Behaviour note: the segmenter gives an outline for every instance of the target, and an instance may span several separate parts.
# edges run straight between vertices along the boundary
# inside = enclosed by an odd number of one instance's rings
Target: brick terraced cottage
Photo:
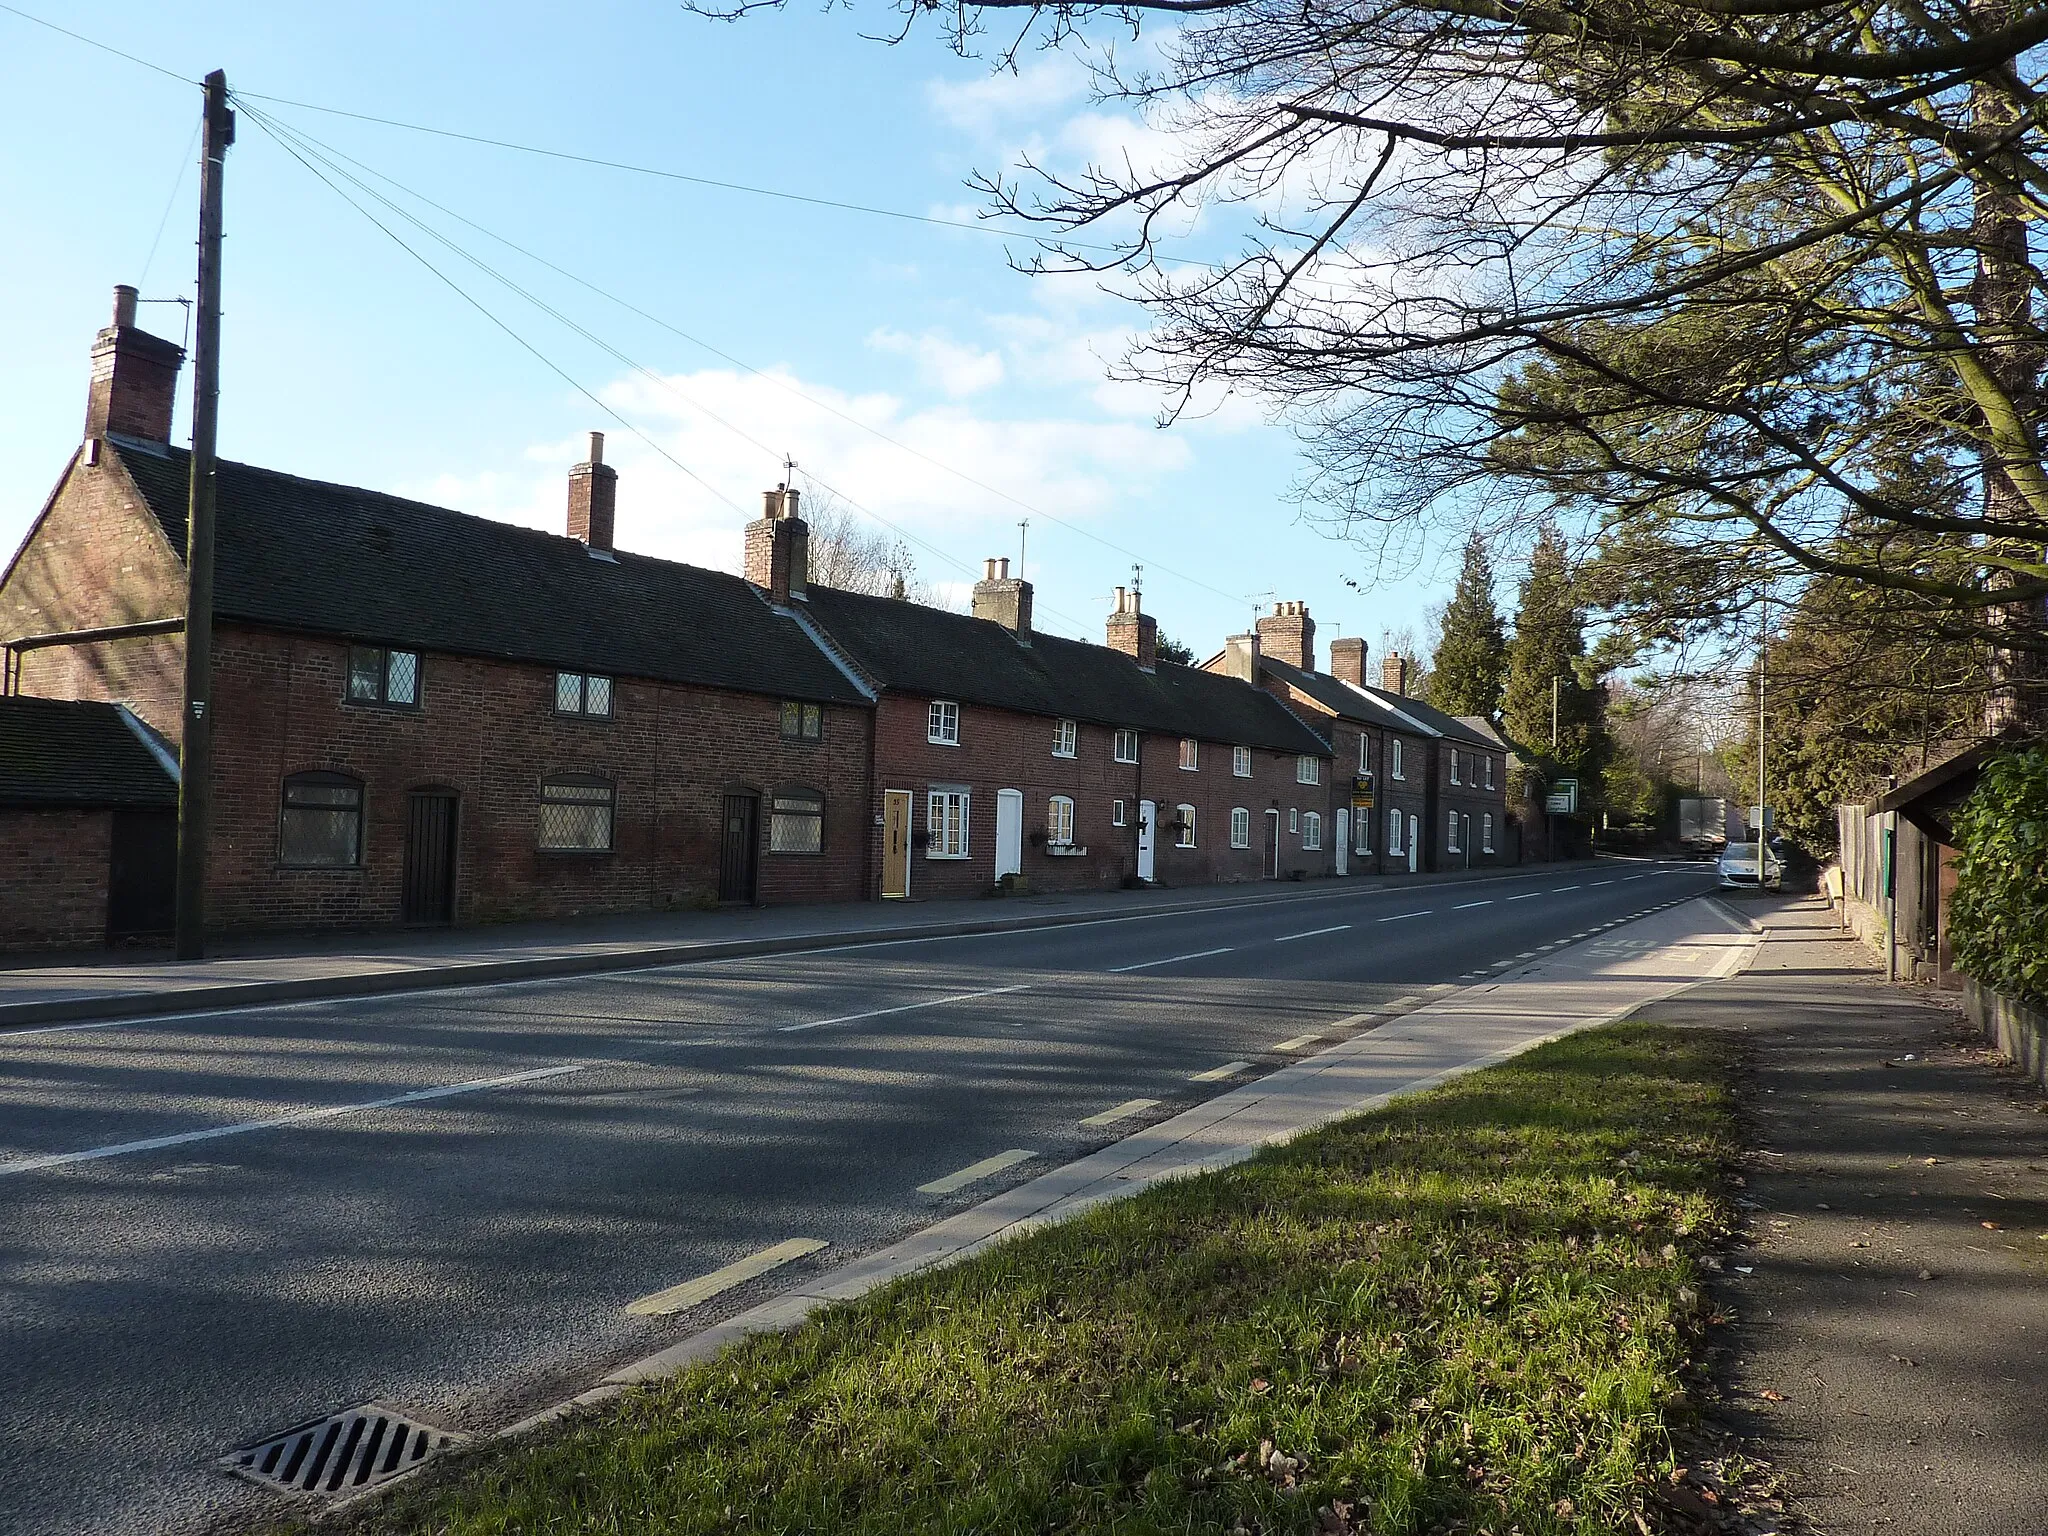
[[[614,548],[615,476],[594,433],[589,460],[570,472],[566,535],[550,535],[366,490],[223,461],[218,478],[214,760],[208,920],[221,929],[494,920],[738,901],[850,901],[866,887],[870,699],[849,670],[741,578]],[[0,583],[0,629],[12,692],[122,702],[174,740],[180,716],[188,452],[168,444],[177,349],[133,329],[132,293],[95,344],[87,435]]]
[[[748,529],[748,574],[776,605],[801,612],[877,692],[874,772],[874,894],[889,898],[966,896],[1005,882],[1032,890],[1111,887],[1138,880],[1184,885],[1325,873],[1329,745],[1266,693],[1230,679],[1157,660],[1156,620],[1141,612],[1137,593],[1121,591],[1102,646],[1034,630],[1032,584],[1009,575],[1006,561],[990,561],[967,616],[897,599],[807,585],[807,534],[792,497],[778,506],[771,495],[769,515]]]
[[[1506,770],[1499,744],[1469,726],[1406,695],[1406,662],[1396,654],[1382,659],[1380,688],[1366,684],[1367,646],[1363,639],[1344,636],[1331,641],[1329,672],[1315,670],[1314,622],[1303,602],[1281,602],[1258,620],[1253,633],[1231,637],[1223,650],[1204,664],[1206,669],[1260,684],[1331,741],[1335,753],[1331,819],[1343,833],[1343,852],[1332,870],[1338,874],[1393,874],[1517,863],[1520,846],[1511,834],[1505,805]]]

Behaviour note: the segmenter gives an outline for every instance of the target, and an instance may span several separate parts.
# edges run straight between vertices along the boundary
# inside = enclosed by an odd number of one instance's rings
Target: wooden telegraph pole
[[[182,727],[175,948],[178,960],[203,958],[209,809],[216,457],[221,293],[222,187],[225,155],[234,138],[234,115],[228,106],[224,71],[215,70],[205,78],[194,398],[187,545],[188,586],[185,634],[185,707]]]

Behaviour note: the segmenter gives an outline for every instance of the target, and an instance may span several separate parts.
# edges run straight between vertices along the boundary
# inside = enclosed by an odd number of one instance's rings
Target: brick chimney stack
[[[1257,619],[1256,627],[1263,653],[1304,671],[1314,671],[1314,623],[1304,603],[1297,601],[1275,602],[1273,614]]]
[[[113,433],[159,442],[170,440],[178,374],[184,355],[182,347],[136,328],[137,289],[127,285],[115,286],[112,324],[99,332],[91,350],[91,369],[85,435],[89,440]]]
[[[587,460],[572,467],[569,475],[567,528],[569,536],[583,542],[593,551],[610,552],[614,546],[617,470],[603,462],[604,433],[594,431],[589,434],[589,451]]]
[[[765,590],[771,601],[779,606],[796,599],[807,599],[808,527],[799,515],[799,491],[784,485],[764,492],[764,510],[762,518],[748,525],[745,532],[744,576],[747,581]]]
[[[971,611],[976,618],[992,620],[1011,630],[1020,644],[1030,645],[1032,629],[1033,590],[1031,582],[1010,576],[1008,558],[986,560],[984,578],[973,586]]]
[[[1330,642],[1330,674],[1338,680],[1349,684],[1363,686],[1368,653],[1367,643],[1360,637],[1337,637]]]
[[[1226,638],[1223,674],[1259,686],[1259,662],[1261,655],[1261,642],[1258,633],[1232,635]]]
[[[1116,608],[1107,621],[1107,639],[1109,646],[1135,658],[1143,671],[1152,672],[1157,669],[1157,620],[1141,612],[1140,593],[1119,585],[1116,589]]]
[[[1408,661],[1398,653],[1390,651],[1381,661],[1381,687],[1383,691],[1399,696],[1406,697],[1408,672]]]

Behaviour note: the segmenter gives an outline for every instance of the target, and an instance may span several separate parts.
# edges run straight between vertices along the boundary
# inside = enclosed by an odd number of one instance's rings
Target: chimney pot
[[[781,513],[783,492],[781,486],[764,491],[763,519],[777,519]]]
[[[603,464],[604,460],[603,454],[605,437],[602,431],[591,431],[588,435],[588,446],[587,461],[593,465]]]
[[[137,321],[138,290],[131,285],[117,284],[113,291],[113,325],[118,328],[133,327]]]
[[[800,491],[793,487],[785,489],[783,496],[783,516],[787,519],[795,519],[799,518]]]
[[[992,581],[996,579],[996,560],[992,557],[985,559],[984,581]]]
[[[1383,691],[1406,697],[1408,661],[1397,652],[1389,652],[1381,661],[1381,686]]]

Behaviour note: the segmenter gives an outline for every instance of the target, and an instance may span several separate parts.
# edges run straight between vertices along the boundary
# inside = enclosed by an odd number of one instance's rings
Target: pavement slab
[[[1794,1514],[1818,1531],[1906,1536],[2037,1536],[2048,1527],[2048,1459],[2041,1433],[2048,1406],[2048,1112],[2041,1095],[1991,1053],[1948,996],[1883,983],[1875,957],[1837,926],[1824,899],[1744,903],[1766,927],[1756,959],[1742,975],[1652,1007],[1645,1016],[1664,1023],[1738,1031],[1753,1051],[1744,1098],[1752,1149],[1739,1191],[1750,1219],[1749,1245],[1728,1257],[1715,1300],[1738,1320],[1724,1342],[1721,1426],[1749,1453],[1776,1467]]]

